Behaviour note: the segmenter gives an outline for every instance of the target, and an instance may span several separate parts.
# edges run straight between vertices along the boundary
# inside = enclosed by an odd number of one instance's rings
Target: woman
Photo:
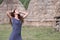
[[[14,12],[7,12],[8,17],[10,18],[10,23],[11,21],[12,27],[13,29],[10,37],[9,40],[22,40],[21,35],[21,29],[23,21],[24,23],[24,18],[29,14],[26,12],[19,12],[24,14],[24,16],[21,16],[17,10],[12,11]]]

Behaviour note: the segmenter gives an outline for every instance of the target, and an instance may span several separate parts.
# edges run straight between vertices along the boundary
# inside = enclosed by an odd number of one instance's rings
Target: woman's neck
[[[18,15],[15,15],[15,18],[19,20],[18,17]]]

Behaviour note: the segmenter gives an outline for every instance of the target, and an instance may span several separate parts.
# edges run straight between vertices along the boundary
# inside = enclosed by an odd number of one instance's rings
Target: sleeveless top
[[[21,30],[22,24],[21,20],[19,20],[13,17],[11,20],[12,24],[13,30]]]

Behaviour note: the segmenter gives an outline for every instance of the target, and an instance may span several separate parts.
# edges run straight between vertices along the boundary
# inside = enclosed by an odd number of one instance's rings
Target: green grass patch
[[[39,27],[33,27],[27,26],[23,26],[22,29],[22,39],[25,40],[60,40],[60,32],[56,32],[52,30],[54,29],[50,27],[41,27],[43,26]],[[7,24],[3,25],[0,25],[0,40],[8,40],[12,29],[11,25]]]

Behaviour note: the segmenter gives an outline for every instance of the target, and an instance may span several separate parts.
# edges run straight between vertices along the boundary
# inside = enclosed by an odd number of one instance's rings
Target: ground
[[[23,26],[22,29],[22,39],[25,40],[60,40],[60,32],[56,32],[52,30],[54,29],[50,27],[42,27],[44,26],[37,27],[27,26]],[[12,29],[11,25],[7,24],[3,24],[5,25],[0,25],[0,40],[8,40],[10,34]]]

